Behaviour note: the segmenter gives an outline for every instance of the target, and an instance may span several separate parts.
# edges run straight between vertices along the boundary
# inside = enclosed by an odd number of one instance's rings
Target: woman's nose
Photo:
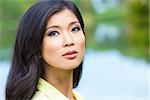
[[[73,46],[74,45],[74,41],[72,36],[67,33],[66,34],[65,33],[63,37],[64,41],[63,46]]]

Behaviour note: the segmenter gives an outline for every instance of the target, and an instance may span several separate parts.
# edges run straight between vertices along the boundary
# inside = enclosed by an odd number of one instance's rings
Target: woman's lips
[[[64,54],[62,55],[68,59],[73,59],[77,57],[77,54],[78,52],[74,50],[70,51],[68,51]]]

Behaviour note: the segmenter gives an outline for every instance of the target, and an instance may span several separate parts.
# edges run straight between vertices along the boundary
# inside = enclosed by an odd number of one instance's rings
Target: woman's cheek
[[[85,36],[83,36],[85,35],[81,36],[79,40],[78,39],[80,49],[83,55],[84,55],[85,51]]]

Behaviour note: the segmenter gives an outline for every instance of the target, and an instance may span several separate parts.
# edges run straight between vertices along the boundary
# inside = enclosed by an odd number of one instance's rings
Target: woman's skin
[[[44,76],[45,80],[46,80],[60,91],[67,97],[70,99],[68,100],[73,100],[72,88],[73,84],[73,69],[75,69],[80,64],[83,59],[83,58],[85,51],[85,37],[79,22],[77,18],[71,11],[66,8],[66,9],[62,11],[55,14],[48,20],[45,34],[43,39],[42,48],[42,56],[45,62],[45,71]]]

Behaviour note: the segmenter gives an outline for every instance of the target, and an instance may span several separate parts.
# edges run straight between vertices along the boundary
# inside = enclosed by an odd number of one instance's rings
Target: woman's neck
[[[72,85],[73,87],[73,70],[65,70],[54,68],[52,68],[48,66],[45,68],[45,74],[44,76],[45,80],[46,80],[56,88],[67,97],[70,99],[68,100],[73,100]]]

